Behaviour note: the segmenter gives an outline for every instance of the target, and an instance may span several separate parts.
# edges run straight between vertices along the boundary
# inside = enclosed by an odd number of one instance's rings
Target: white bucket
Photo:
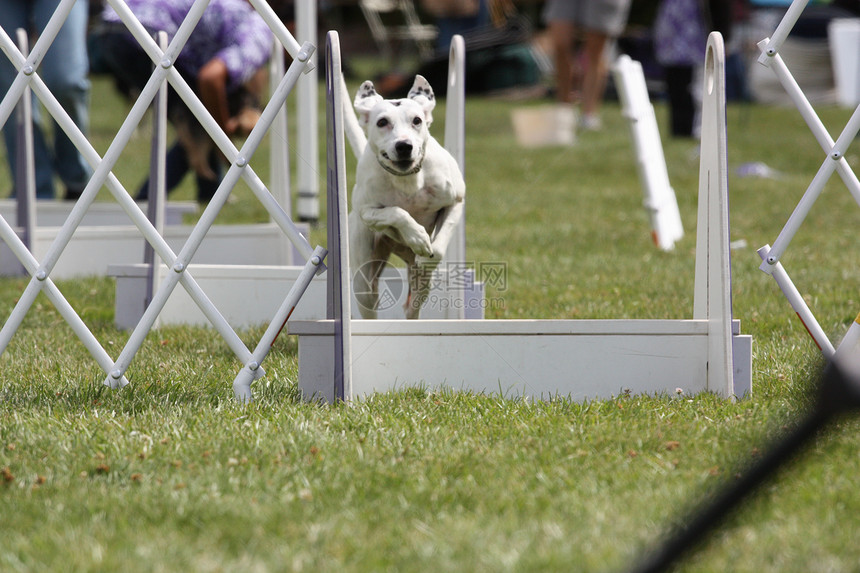
[[[530,148],[546,146],[567,146],[575,144],[575,132],[576,116],[572,107],[551,105],[549,106],[529,107],[512,110],[511,117],[518,144],[523,147]]]
[[[860,18],[845,19],[841,18],[832,20],[828,26],[828,35],[838,102],[847,107],[854,107],[860,104]]]

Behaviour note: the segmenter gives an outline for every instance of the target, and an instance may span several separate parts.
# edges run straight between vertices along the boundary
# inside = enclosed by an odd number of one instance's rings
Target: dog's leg
[[[427,300],[432,283],[432,277],[435,270],[445,255],[451,239],[463,212],[463,203],[462,201],[440,211],[435,224],[432,240],[433,258],[418,256],[408,266],[409,294],[404,308],[407,319],[418,319],[421,308]]]
[[[409,286],[407,299],[404,305],[405,315],[407,319],[415,319],[419,318],[419,314],[422,307],[427,300],[432,283],[432,279],[434,271],[437,265],[435,262],[427,263],[422,263],[414,260],[408,267],[407,273]]]
[[[437,260],[441,260],[447,251],[448,246],[462,217],[464,209],[464,202],[460,201],[440,211],[435,224],[431,240],[432,243],[433,259]]]
[[[407,211],[399,207],[394,206],[386,207],[377,207],[365,206],[359,212],[360,220],[369,228],[375,231],[390,234],[392,229],[399,233],[399,239],[417,255],[430,258],[434,257],[431,239],[424,227],[417,223]]]
[[[378,280],[384,268],[391,253],[390,241],[374,232],[361,223],[356,212],[352,212],[349,216],[350,267],[353,290],[362,318],[367,319],[375,319],[377,315],[378,295]]]
[[[361,265],[353,274],[353,287],[360,314],[365,319],[377,319],[377,308],[379,297],[379,278],[386,265],[386,261],[378,259],[373,259]]]

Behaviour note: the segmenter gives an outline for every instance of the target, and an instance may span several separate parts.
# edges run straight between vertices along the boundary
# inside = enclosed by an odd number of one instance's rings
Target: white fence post
[[[17,176],[14,185],[16,189],[17,211],[17,217],[16,226],[22,230],[22,240],[27,249],[32,249],[36,224],[36,193],[33,118],[31,92],[28,86],[24,91],[22,98],[19,103],[16,119],[17,128],[16,133],[17,142],[16,151],[17,155],[15,159]],[[22,54],[26,57],[29,51],[29,44],[26,31],[18,28],[17,33],[18,44]]]
[[[153,106],[153,129],[150,162],[150,174],[148,183],[149,187],[147,195],[148,201],[148,210],[147,215],[156,232],[163,235],[164,229],[166,194],[166,181],[167,117],[167,85],[163,83],[155,98]],[[155,258],[155,253],[152,245],[144,240],[144,262],[147,266],[147,275],[144,308],[151,303],[159,279],[158,272],[160,264]],[[157,35],[159,46],[164,52],[167,45],[167,34],[162,30]]]
[[[299,220],[315,222],[319,219],[319,174],[317,80],[316,72],[311,70],[299,85],[297,95],[297,125],[299,145],[302,155],[296,166],[297,180],[297,202],[296,209]],[[296,23],[298,39],[316,45],[317,3],[313,0],[297,0],[296,5]]]

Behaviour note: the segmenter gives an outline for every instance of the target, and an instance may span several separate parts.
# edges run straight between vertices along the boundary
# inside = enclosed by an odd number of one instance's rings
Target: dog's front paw
[[[429,255],[415,253],[419,255],[416,258],[416,262],[425,265],[437,265],[444,257],[446,253],[438,248],[437,246],[433,245],[431,248]]]
[[[446,255],[446,249],[439,246],[438,244],[434,243],[432,246],[432,258],[438,262],[440,260]]]
[[[405,241],[408,247],[417,255],[420,257],[434,258],[434,254],[432,244],[429,235],[421,228],[422,232],[413,234],[405,238]]]
[[[439,264],[442,259],[442,255],[435,255],[432,257],[420,256],[416,256],[415,263],[417,266],[429,268],[435,268]]]

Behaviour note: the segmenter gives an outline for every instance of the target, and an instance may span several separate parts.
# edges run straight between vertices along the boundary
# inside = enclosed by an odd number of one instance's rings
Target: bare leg
[[[573,103],[573,50],[575,27],[572,23],[556,21],[549,23],[549,31],[554,53],[556,78],[556,99],[561,103]]]
[[[557,106],[555,112],[555,124],[556,138],[559,143],[572,144],[574,140],[575,116],[572,105],[574,101],[574,92],[573,92],[575,76],[574,72],[575,62],[573,51],[574,43],[575,27],[572,23],[555,21],[549,24],[549,30],[555,57],[556,83],[556,96]]]
[[[584,49],[586,66],[583,84],[582,103],[583,127],[587,129],[594,129],[599,128],[599,112],[607,79],[607,67],[604,53],[608,38],[603,32],[588,30],[585,34],[585,42]]]

